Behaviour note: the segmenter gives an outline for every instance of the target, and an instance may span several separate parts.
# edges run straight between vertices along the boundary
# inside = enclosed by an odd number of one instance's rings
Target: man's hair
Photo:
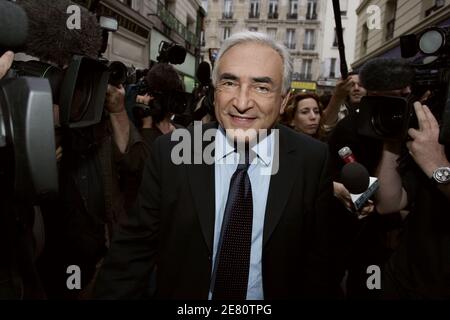
[[[147,74],[146,79],[150,92],[162,92],[164,93],[174,91],[184,91],[183,83],[180,77],[174,68],[174,67],[166,63],[159,63],[154,65]]]
[[[375,91],[385,91],[401,89],[411,85],[414,79],[414,70],[407,61],[403,59],[385,58],[375,58],[365,63],[360,70],[359,75],[361,84],[366,90]]]
[[[247,31],[243,31],[235,34],[225,40],[217,56],[216,62],[213,71],[212,77],[213,85],[216,86],[218,79],[218,69],[220,62],[221,57],[231,48],[237,45],[247,43],[256,43],[268,46],[275,50],[279,54],[282,59],[283,63],[283,73],[282,92],[285,93],[289,90],[291,81],[291,76],[293,68],[293,65],[291,57],[287,49],[284,45],[278,43],[272,39],[266,34],[258,32]],[[269,60],[267,63],[271,63]]]

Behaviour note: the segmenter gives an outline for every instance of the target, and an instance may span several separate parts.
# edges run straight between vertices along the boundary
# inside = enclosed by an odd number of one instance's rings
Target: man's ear
[[[284,97],[282,101],[280,110],[280,114],[283,114],[285,110],[287,104],[291,96],[291,92],[293,91],[289,90]]]

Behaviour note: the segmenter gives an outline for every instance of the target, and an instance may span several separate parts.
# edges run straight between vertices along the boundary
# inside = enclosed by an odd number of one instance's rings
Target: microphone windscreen
[[[211,69],[209,63],[205,61],[204,61],[199,64],[196,75],[200,83],[204,86],[208,85],[210,81],[211,75]]]
[[[411,65],[405,59],[391,58],[376,58],[370,60],[363,65],[359,73],[359,76],[361,84],[366,90],[375,91],[387,91],[405,88],[413,83],[415,72]]]
[[[355,162],[347,163],[343,168],[341,172],[341,180],[342,184],[346,187],[349,192],[353,194],[360,194],[364,192],[368,189],[370,182],[370,176],[367,170],[364,166],[359,163]]]
[[[8,1],[0,0],[0,49],[14,50],[14,49],[22,47],[26,44],[28,33],[28,19],[26,14],[24,10],[18,5]]]
[[[52,62],[62,66],[69,63],[73,55],[81,55],[93,58],[97,57],[102,44],[102,31],[95,15],[82,6],[76,4],[68,0],[18,0],[15,2],[24,9],[29,19],[29,32],[26,47],[24,52],[29,55],[36,57],[45,62]],[[68,28],[68,22],[77,22],[76,18],[76,13],[67,13],[68,9],[71,5],[76,5],[80,10],[79,19],[80,25],[72,28]],[[74,14],[74,21],[70,18]]]

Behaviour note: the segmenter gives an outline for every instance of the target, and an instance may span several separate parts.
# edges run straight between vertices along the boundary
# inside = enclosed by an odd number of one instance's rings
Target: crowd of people
[[[97,126],[65,131],[58,148],[59,193],[56,198],[27,209],[33,218],[23,226],[1,216],[17,234],[4,241],[8,259],[1,262],[0,296],[15,299],[131,299],[135,298],[244,300],[250,299],[334,298],[339,299],[444,299],[450,297],[450,231],[449,227],[450,179],[438,178],[450,174],[450,148],[439,143],[439,122],[427,106],[425,96],[413,103],[419,126],[408,130],[409,141],[393,141],[364,136],[358,129],[361,101],[367,96],[411,97],[415,70],[403,59],[373,59],[338,82],[327,106],[317,94],[310,92],[295,92],[290,89],[292,62],[287,49],[262,33],[242,31],[225,40],[216,60],[212,76],[215,121],[192,124],[185,128],[173,121],[175,114],[164,105],[158,105],[159,111],[132,122],[125,106],[125,87],[108,85],[105,103],[105,115]],[[356,211],[350,193],[339,176],[345,164],[338,154],[342,147],[350,147],[354,156],[379,182],[377,193]],[[171,64],[159,63],[152,67],[146,76],[149,91],[136,97],[136,102],[154,107],[155,98],[184,90],[182,81]],[[198,125],[203,138],[209,130],[215,130],[208,143],[192,139],[181,152],[193,157],[203,156],[201,163],[174,163],[174,150],[181,151],[171,134],[180,128],[195,138]],[[81,290],[70,290],[67,286],[67,268],[76,264],[82,271]],[[368,288],[368,266],[381,267],[381,289]],[[8,51],[0,59],[0,79],[10,68],[14,55]],[[39,247],[32,229],[41,217],[45,243]],[[26,238],[28,245],[20,249],[11,249],[18,238]],[[213,163],[204,160],[209,144],[214,146]],[[261,139],[260,130],[270,133]],[[244,151],[236,147],[241,142]]]

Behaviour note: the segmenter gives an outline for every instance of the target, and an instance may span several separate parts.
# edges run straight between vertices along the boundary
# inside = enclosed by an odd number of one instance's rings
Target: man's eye
[[[223,84],[221,85],[226,86],[233,86],[236,84],[232,81],[225,81],[221,83]]]
[[[256,86],[256,91],[263,93],[267,93],[271,91],[270,90],[268,87],[262,86]]]

